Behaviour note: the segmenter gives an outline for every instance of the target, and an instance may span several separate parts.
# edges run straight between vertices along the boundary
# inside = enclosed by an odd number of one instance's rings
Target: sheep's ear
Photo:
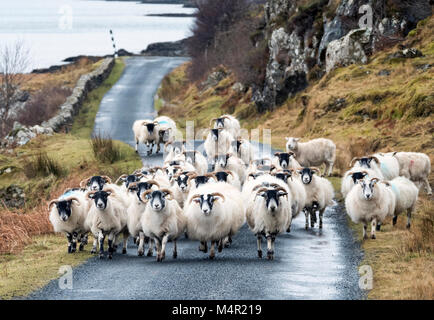
[[[110,191],[106,191],[108,197],[109,196],[113,193]]]
[[[300,139],[301,138],[294,138],[294,141],[298,142]]]
[[[200,204],[200,198],[194,198],[191,200],[198,204]]]
[[[289,141],[289,137],[285,137],[285,140],[288,141]]]
[[[89,197],[87,198],[94,199],[95,195],[94,193],[91,193],[87,196]]]
[[[285,196],[289,194],[286,192],[282,192],[281,190],[278,194],[279,198],[281,196]]]

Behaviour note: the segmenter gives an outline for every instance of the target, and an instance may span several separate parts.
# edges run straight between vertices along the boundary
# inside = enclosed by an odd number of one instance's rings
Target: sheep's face
[[[166,173],[170,181],[172,181],[173,178],[176,173],[180,170],[179,168],[174,166],[175,165],[170,165],[170,166],[166,168]]]
[[[374,159],[366,157],[365,157],[358,159],[359,166],[363,168],[367,168],[370,169],[371,167],[371,161]]]
[[[214,163],[218,166],[224,168],[226,167],[228,163],[228,159],[230,158],[230,155],[228,154],[224,155],[221,155],[215,156]]]
[[[202,212],[205,216],[209,216],[211,214],[214,204],[214,202],[220,198],[219,196],[215,196],[211,194],[204,194],[192,200],[199,204],[200,207]]]
[[[288,173],[284,172],[278,172],[280,173],[276,173],[275,177],[278,179],[279,179],[285,182],[286,184],[288,180],[288,178],[290,175]]]
[[[88,185],[88,187],[90,191],[97,191],[102,190],[104,186],[107,182],[103,177],[99,176],[94,176],[89,180]]]
[[[278,157],[279,163],[280,166],[284,169],[286,169],[288,166],[290,162],[290,156],[292,156],[288,153],[283,153],[284,152],[280,153],[276,153],[275,156]]]
[[[135,175],[129,175],[126,177],[121,178],[121,179],[124,183],[125,187],[128,188],[131,183],[137,182],[141,179]]]
[[[182,192],[187,192],[188,190],[188,176],[184,174],[180,174],[176,179],[176,182],[179,188]]]
[[[270,189],[259,193],[259,195],[263,197],[265,199],[266,203],[266,207],[268,211],[268,212],[273,213],[276,211],[279,206],[280,202],[280,197],[287,195],[287,193],[280,190]]]
[[[373,199],[374,198],[374,194],[375,186],[377,181],[375,180],[368,181],[362,180],[361,179],[360,183],[362,190],[363,195],[365,200],[369,201]]]
[[[159,132],[159,137],[160,141],[166,142],[169,141],[170,137],[170,129],[160,129]]]
[[[71,210],[72,200],[64,200],[62,201],[58,201],[56,204],[57,210],[62,221],[67,221],[71,215]]]
[[[152,183],[145,182],[141,182],[137,184],[136,188],[132,189],[136,191],[137,196],[140,201],[142,201],[142,196],[144,192],[151,189],[153,185]]]
[[[286,149],[289,150],[293,150],[293,151],[297,150],[299,138],[288,137],[284,138],[287,140],[286,145]]]
[[[210,179],[210,177],[206,176],[196,176],[194,179],[195,185],[197,189],[201,184],[206,184]]]
[[[218,171],[220,172],[216,172],[215,175],[216,177],[218,182],[227,182],[228,180],[228,175],[229,175],[228,173],[223,171]]]
[[[309,168],[303,168],[302,170],[298,171],[301,176],[301,179],[304,184],[309,184],[311,183],[314,172],[314,171]]]
[[[217,118],[216,121],[216,126],[214,127],[219,128],[224,128],[224,122],[225,118]]]
[[[145,124],[145,125],[147,129],[150,134],[153,134],[155,128],[155,124],[153,123],[149,123]]]
[[[351,178],[352,178],[354,184],[357,184],[359,180],[363,180],[367,174],[366,172],[355,172],[351,174]]]
[[[151,208],[155,211],[158,212],[162,211],[165,208],[166,204],[166,197],[168,193],[158,190],[156,190],[149,194]]]
[[[219,129],[211,129],[211,133],[210,131],[211,136],[214,141],[218,141],[219,135]]]
[[[97,192],[89,194],[89,198],[94,200],[95,206],[97,209],[101,210],[105,210],[107,206],[107,202],[108,198],[111,194],[111,192],[109,191],[97,191]]]

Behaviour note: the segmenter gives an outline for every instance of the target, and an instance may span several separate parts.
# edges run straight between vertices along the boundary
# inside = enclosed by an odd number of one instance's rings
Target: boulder
[[[20,208],[24,206],[25,204],[25,195],[24,190],[20,187],[16,185],[11,185],[6,188],[0,190],[0,199],[2,199],[3,200],[5,205],[10,208]]]

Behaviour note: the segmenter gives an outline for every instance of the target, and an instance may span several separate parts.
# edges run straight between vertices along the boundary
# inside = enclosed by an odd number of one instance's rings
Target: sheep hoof
[[[173,252],[173,259],[176,259],[177,257],[177,252]]]
[[[320,223],[319,228],[320,229],[322,229],[323,225],[322,227],[322,223]]]
[[[109,261],[110,260],[113,258],[112,254],[109,254],[108,257]]]
[[[262,259],[262,250],[258,250],[258,258]]]
[[[272,252],[267,252],[267,259],[269,260],[273,260],[274,258],[274,252],[270,251]]]
[[[92,254],[96,254],[97,250],[96,252],[96,248],[92,248],[91,253]]]
[[[229,235],[228,240],[231,245],[232,243],[232,239]]]
[[[230,244],[231,243],[227,242],[224,244],[224,248],[229,248]],[[219,252],[223,251],[221,250],[223,249],[219,246],[218,250],[219,248]]]
[[[308,230],[308,225],[306,223],[305,228],[305,230]]]
[[[100,253],[99,256],[100,259],[104,259],[104,254],[102,253]]]
[[[122,254],[126,254],[127,252],[126,248],[123,248],[122,250]]]
[[[138,256],[143,256],[144,254],[144,252],[142,251],[138,251]]]
[[[184,233],[185,239],[189,239],[187,232]]]
[[[153,256],[153,252],[152,251],[148,251],[147,254],[148,257]]]
[[[376,239],[376,238],[375,234],[372,234],[371,237],[371,239]]]
[[[288,233],[290,233],[290,227],[288,227],[286,231]]]
[[[215,255],[210,255],[209,257],[212,261],[215,257]]]
[[[138,150],[135,150],[136,153],[138,153]]]

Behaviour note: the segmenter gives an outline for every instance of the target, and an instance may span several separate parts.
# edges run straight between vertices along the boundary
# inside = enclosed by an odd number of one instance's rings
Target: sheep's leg
[[[333,170],[334,162],[330,161],[332,162],[328,162],[327,164],[328,168],[327,176],[331,176]]]
[[[218,252],[222,252],[223,248],[225,245],[224,246],[223,241],[221,238],[218,242]]]
[[[308,212],[307,208],[304,208],[303,210],[305,214],[305,229],[308,230],[309,218],[309,210]]]
[[[135,148],[135,152],[138,153],[138,146],[139,142],[137,138],[135,139],[136,141]]]
[[[315,228],[314,227],[316,220],[316,213],[315,209],[312,209],[310,213],[310,222],[311,228]]]
[[[410,229],[411,225],[411,216],[413,209],[413,207],[409,208],[407,210],[407,223],[406,228],[409,229]]]
[[[374,218],[371,223],[371,239],[376,239],[376,235],[375,234],[377,222],[375,218]]]
[[[148,249],[147,256],[153,256],[154,244],[154,240],[153,238],[149,238],[148,241]]]
[[[100,250],[99,255],[100,259],[103,259],[104,257],[104,242],[105,236],[101,230],[98,235],[99,245],[99,252]]]
[[[91,254],[96,254],[97,251],[98,237],[97,235],[93,235],[94,239],[93,240],[93,246],[91,252]]]
[[[173,240],[173,258],[176,259],[177,257],[177,241],[175,240]]]
[[[68,233],[66,233],[66,235],[68,243],[68,253],[72,253],[72,234]]]
[[[322,229],[323,225],[323,217],[324,209],[318,211],[319,215],[319,221],[320,219],[319,224],[319,228]]]
[[[367,235],[367,225],[368,224],[364,223],[363,228],[363,239],[367,239],[368,238]]]
[[[138,249],[138,256],[143,256],[144,254],[144,234],[145,233],[141,232],[139,234],[139,240],[138,244],[139,242]]]
[[[209,258],[212,259],[214,259],[215,255],[215,241],[211,241],[210,254]]]
[[[169,235],[167,234],[165,234],[162,239],[162,242],[160,252],[160,261],[164,261],[163,260],[165,257],[165,248],[168,241]]]
[[[114,233],[112,231],[108,236],[108,259],[112,259],[114,250],[115,250],[113,244],[113,243],[116,239],[116,237]]]
[[[72,247],[71,252],[76,252],[77,242],[78,233],[77,232],[73,232],[72,235]]]
[[[376,226],[376,231],[380,231],[381,229],[381,227],[382,223],[380,222],[378,222]],[[395,221],[395,217],[392,219]],[[395,224],[397,222],[393,223]]]
[[[426,176],[423,180],[423,183],[425,187],[426,191],[428,195],[432,195],[432,190],[431,188],[427,177]]]
[[[161,262],[162,261],[161,258],[161,239],[156,237],[154,237],[157,249],[157,262]]]
[[[199,251],[201,251],[205,253],[209,252],[208,251],[208,249],[207,242],[202,242],[201,240],[199,247]]]
[[[126,254],[127,252],[127,243],[129,236],[129,235],[128,231],[124,231],[123,234],[123,245],[122,254]]]
[[[267,259],[269,260],[273,260],[274,250],[273,252],[272,245],[272,236],[271,234],[267,234],[266,236],[267,240]]]
[[[262,258],[262,252],[261,245],[262,239],[262,235],[258,234],[257,235],[257,244],[258,254],[258,258]]]
[[[81,240],[79,248],[79,251],[83,251],[84,250],[84,246],[88,243],[88,236],[87,232],[84,236],[82,233],[81,238]]]
[[[394,227],[396,225],[398,217],[398,214],[397,214],[395,215],[394,216],[392,220],[393,224]],[[376,229],[379,230],[379,228]],[[380,224],[379,222],[378,224]]]

